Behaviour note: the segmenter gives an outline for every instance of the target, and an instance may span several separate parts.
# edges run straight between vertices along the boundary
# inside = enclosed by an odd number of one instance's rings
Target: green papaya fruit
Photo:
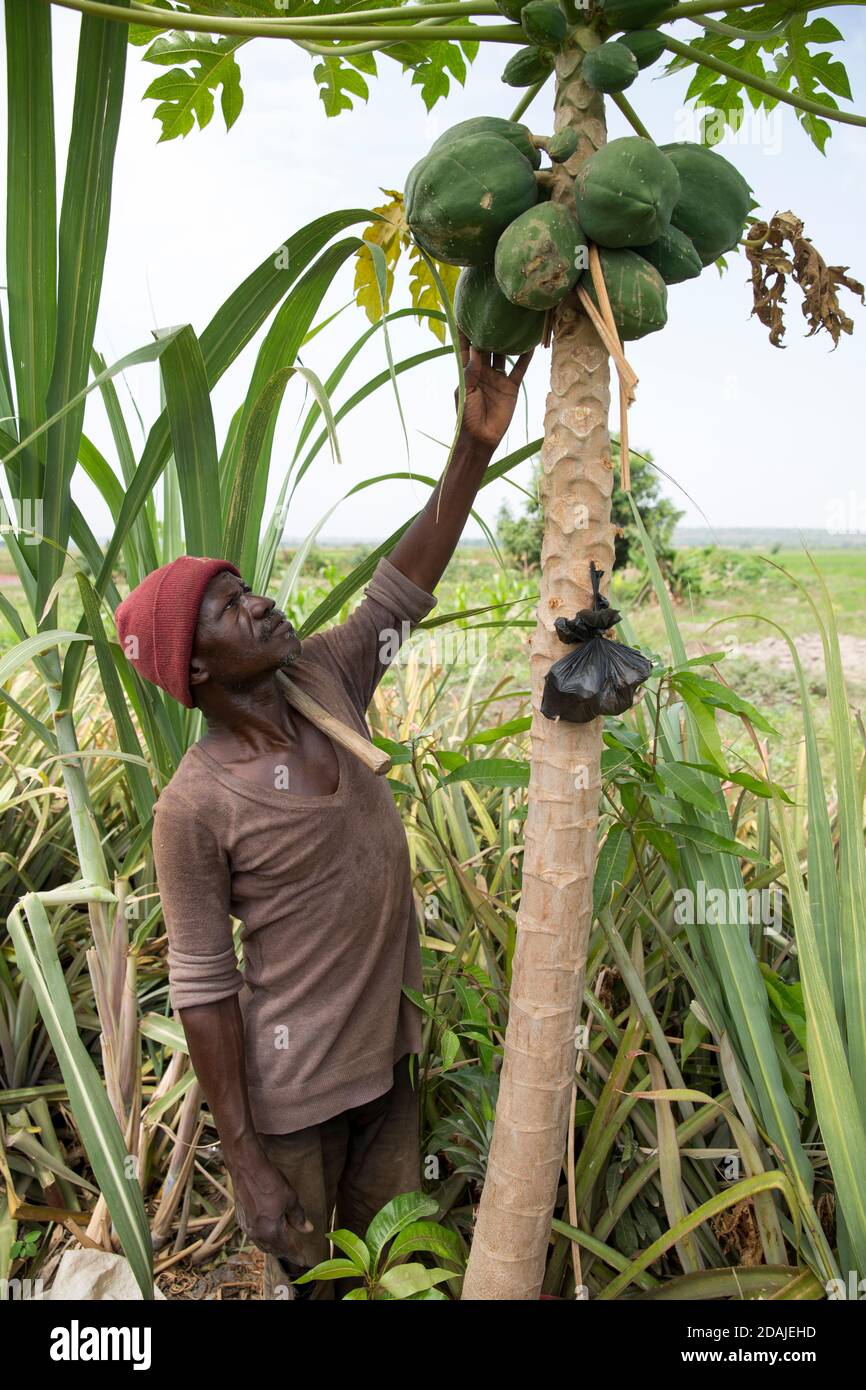
[[[445,131],[431,146],[430,154],[457,140],[469,135],[486,134],[497,135],[507,140],[529,160],[533,168],[541,167],[541,153],[531,141],[531,132],[526,125],[496,116],[481,116],[464,120]]]
[[[508,85],[516,87],[528,87],[540,81],[551,73],[555,64],[554,55],[548,50],[535,47],[522,47],[508,61],[503,71],[501,80]]]
[[[605,21],[611,28],[627,30],[638,29],[653,25],[662,14],[676,4],[679,0],[598,0],[598,6]]]
[[[654,266],[632,251],[600,249],[599,254],[600,264],[618,333],[623,341],[635,340],[664,327],[667,320],[667,289],[663,279]],[[587,274],[583,282],[593,302],[599,305],[591,275]]]
[[[636,59],[638,66],[641,70],[654,64],[661,56],[665,49],[665,41],[663,35],[657,30],[653,29],[629,30],[620,35],[617,41],[630,49]]]
[[[493,264],[468,267],[460,274],[455,291],[454,310],[458,326],[478,351],[518,354],[534,347],[542,340],[546,313],[521,307],[512,303],[501,290],[496,279]]]
[[[680,193],[679,175],[672,161],[651,140],[641,137],[623,137],[610,142],[594,153],[580,168],[575,179],[575,195],[578,220],[587,236],[598,245],[615,249],[654,242],[670,224],[672,211]]]
[[[577,135],[573,128],[565,127],[550,138],[547,145],[547,153],[553,163],[565,163],[576,151],[578,142]]]
[[[741,237],[752,202],[752,188],[732,163],[710,148],[689,142],[677,142],[660,147],[677,168],[680,184],[680,191],[671,215],[671,223],[691,239],[703,266],[709,265],[737,244]]]
[[[527,37],[532,44],[555,49],[561,45],[567,33],[567,23],[564,13],[554,0],[528,0],[521,11],[520,22]]]
[[[409,228],[419,245],[429,254],[447,264],[466,266],[492,261],[498,238],[514,218],[537,202],[538,188],[533,168],[514,145],[496,135],[481,134],[462,137],[427,155],[410,173],[404,192],[404,211]]]
[[[636,78],[639,70],[636,58],[629,48],[620,43],[609,41],[588,52],[582,63],[581,74],[588,85],[597,91],[605,93],[617,93],[626,89]]]
[[[498,241],[494,259],[494,272],[499,287],[512,303],[528,309],[541,310],[556,306],[573,288],[588,264],[588,245],[574,214],[560,203],[546,202],[529,209],[510,224]]]
[[[677,284],[700,275],[702,268],[701,260],[693,244],[685,234],[673,225],[664,231],[658,239],[647,245],[631,248],[658,270],[666,284]]]
[[[522,11],[529,0],[495,0],[497,7],[504,16],[513,21],[519,23]]]

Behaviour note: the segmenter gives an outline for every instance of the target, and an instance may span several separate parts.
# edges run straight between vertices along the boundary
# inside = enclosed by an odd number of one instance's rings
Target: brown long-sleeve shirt
[[[388,784],[336,743],[340,782],[331,796],[297,796],[288,791],[260,787],[227,771],[200,744],[193,744],[156,802],[152,847],[167,934],[170,996],[174,1009],[212,1002],[239,992],[244,1023],[247,1082],[253,1119],[258,1132],[292,1132],[377,1097],[391,1086],[395,1061],[421,1046],[421,1014],[400,987],[422,990],[420,948],[405,833]],[[365,597],[345,623],[305,639],[291,673],[294,681],[335,715],[370,738],[365,713],[375,689],[405,635],[437,602],[383,557],[365,590]],[[243,974],[233,944],[231,916],[242,921]]]

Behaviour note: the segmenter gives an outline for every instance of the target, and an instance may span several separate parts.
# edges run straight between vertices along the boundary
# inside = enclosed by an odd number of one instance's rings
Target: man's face
[[[208,679],[224,684],[244,684],[266,673],[290,666],[301,651],[301,643],[293,628],[271,599],[253,594],[248,584],[226,569],[213,576],[208,585],[200,608],[191,657],[190,683],[193,690]]]

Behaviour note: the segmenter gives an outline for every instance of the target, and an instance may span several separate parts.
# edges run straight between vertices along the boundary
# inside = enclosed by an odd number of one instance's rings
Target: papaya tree
[[[732,163],[711,148],[746,111],[791,107],[807,138],[823,151],[835,122],[866,126],[866,119],[839,106],[851,96],[845,69],[833,52],[842,35],[815,4],[787,1],[631,0],[447,0],[426,4],[216,0],[152,5],[61,0],[67,8],[131,27],[130,38],[161,71],[148,89],[164,140],[209,123],[217,96],[228,127],[242,110],[241,48],[260,39],[292,44],[312,57],[314,82],[328,114],[336,117],[367,96],[379,61],[390,58],[410,73],[428,110],[466,75],[481,42],[501,46],[504,84],[523,91],[509,118],[447,133],[437,151],[422,151],[402,193],[378,210],[367,238],[384,248],[391,273],[403,249],[412,254],[415,304],[439,303],[447,314],[460,384],[457,427],[464,397],[457,326],[483,351],[515,353],[544,339],[552,347],[539,475],[544,524],[537,623],[531,643],[531,767],[522,892],[495,1127],[464,1287],[466,1298],[521,1299],[539,1296],[569,1123],[588,935],[593,921],[603,722],[548,721],[540,712],[544,675],[563,651],[553,623],[589,604],[591,562],[609,579],[614,560],[614,459],[608,425],[613,357],[621,379],[622,422],[630,390],[622,344],[665,326],[667,284],[691,279],[744,244],[752,269],[756,313],[779,345],[786,282],[799,284],[810,329],[838,337],[852,328],[835,295],[839,285],[863,295],[843,267],[825,265],[793,215],[753,216],[760,203]],[[765,1061],[754,1099],[765,1132],[800,1184],[812,1178],[772,1046],[764,992],[746,935],[732,932],[708,939],[705,952],[728,1001],[727,1032],[736,1055]],[[688,74],[687,98],[705,113],[700,141],[657,145],[625,93],[642,69],[667,61],[666,72]],[[543,134],[533,134],[520,119],[550,81],[550,104]],[[378,314],[383,307],[360,257],[357,272],[358,301]],[[635,135],[607,143],[608,101],[623,115]],[[854,1030],[848,1040],[855,1077],[866,1067],[866,1038]],[[523,255],[530,237],[543,246],[543,275]],[[499,239],[527,215],[526,237],[512,235],[506,256]],[[692,690],[686,709],[700,736],[700,696]],[[720,797],[718,833],[729,826]]]

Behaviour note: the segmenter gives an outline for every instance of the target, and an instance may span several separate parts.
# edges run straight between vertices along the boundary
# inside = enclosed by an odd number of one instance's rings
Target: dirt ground
[[[156,1275],[155,1282],[166,1298],[172,1301],[261,1301],[263,1293],[264,1256],[253,1246],[229,1256],[225,1261],[202,1268],[191,1267],[187,1260]]]
[[[740,645],[736,654],[777,669],[793,671],[794,663],[787,643],[780,637],[767,637],[755,643]],[[839,638],[843,670],[847,681],[853,686],[866,686],[866,638],[841,634]],[[817,633],[803,635],[795,639],[796,648],[807,677],[822,675],[825,670],[824,652],[820,637]]]

